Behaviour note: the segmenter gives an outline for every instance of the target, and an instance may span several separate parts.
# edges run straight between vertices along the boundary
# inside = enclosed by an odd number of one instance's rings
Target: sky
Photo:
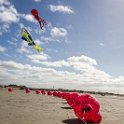
[[[41,88],[55,88],[76,89],[81,90],[102,91],[118,93],[124,93],[124,34],[124,0],[76,0],[78,1],[72,0],[0,0],[0,84],[10,84],[25,85],[30,87]],[[29,31],[32,38],[36,44],[40,46],[44,50],[39,54],[32,46],[28,46],[27,42],[21,39],[21,28],[25,28]],[[44,27],[41,31],[39,24],[31,14],[31,9],[36,9],[41,17],[46,20],[47,24]]]

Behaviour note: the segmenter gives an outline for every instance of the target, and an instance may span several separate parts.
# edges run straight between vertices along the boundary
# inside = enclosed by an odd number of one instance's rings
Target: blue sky
[[[124,59],[124,45],[123,41],[124,37],[124,14],[123,10],[124,6],[124,1],[120,0],[94,0],[90,1],[86,0],[79,0],[75,2],[75,0],[17,0],[0,0],[0,84],[6,84],[15,83],[21,85],[25,85],[33,87],[53,87],[53,85],[57,88],[61,88],[82,89],[91,90],[110,91],[110,86],[112,87],[110,92],[119,92],[119,93],[123,91],[122,87],[124,86],[124,65],[123,67]],[[32,47],[28,46],[26,41],[21,41],[21,30],[24,26],[30,33],[34,41],[43,49],[43,53],[37,53]],[[47,21],[47,25],[41,30],[38,23],[30,13],[33,8],[38,10],[40,16]]]

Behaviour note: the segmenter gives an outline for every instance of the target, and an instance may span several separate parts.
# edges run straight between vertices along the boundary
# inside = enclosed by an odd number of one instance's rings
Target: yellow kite
[[[35,44],[27,30],[24,28],[23,27],[21,34],[22,32],[22,39],[26,41],[27,41],[29,46],[33,46],[36,51],[41,52],[42,51],[42,47],[41,49],[38,45]]]

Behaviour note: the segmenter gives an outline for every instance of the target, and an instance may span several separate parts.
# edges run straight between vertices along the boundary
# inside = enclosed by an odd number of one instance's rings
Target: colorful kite
[[[79,98],[78,96],[74,102],[73,107],[75,113],[78,118],[85,122],[92,122],[99,123],[102,119],[102,117],[100,113],[100,105],[96,98],[95,98],[90,94],[82,94],[84,95],[80,95]]]
[[[35,44],[27,30],[24,28],[23,27],[21,34],[22,32],[22,39],[26,41],[27,41],[29,46],[33,46],[36,51],[41,52],[42,51],[42,47],[41,49],[38,45]]]
[[[41,18],[38,14],[38,11],[36,9],[32,9],[31,12],[31,13],[34,17],[39,23],[40,25],[40,27],[43,31],[43,26],[47,24],[45,20]]]

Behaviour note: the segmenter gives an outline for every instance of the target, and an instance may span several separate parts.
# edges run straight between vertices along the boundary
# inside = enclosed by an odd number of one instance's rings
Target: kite
[[[95,98],[90,94],[84,94],[76,98],[75,102],[74,100],[73,108],[76,116],[80,119],[85,122],[92,122],[99,123],[102,119],[102,117],[100,113],[100,105],[96,98]]]
[[[73,107],[73,106],[75,99],[80,95],[78,93],[74,92],[72,93],[70,93],[66,99],[67,103],[69,104],[72,109]]]
[[[36,51],[41,52],[42,51],[42,47],[41,49],[38,45],[35,44],[27,30],[24,28],[23,27],[21,34],[22,32],[22,39],[26,41],[27,41],[29,46],[33,46]]]
[[[43,31],[43,26],[47,24],[45,20],[41,18],[38,14],[38,11],[36,9],[32,9],[31,12],[31,13],[34,17],[39,23],[40,25],[40,27]]]
[[[69,94],[70,93],[64,92],[62,94],[62,98],[66,100],[67,100],[67,98]]]
[[[62,94],[59,90],[57,93],[57,97],[61,98],[62,96]]]
[[[30,93],[30,89],[26,88],[28,89],[25,89],[25,93],[27,94]]]
[[[8,89],[8,92],[12,92],[13,90],[10,86]]]
[[[47,93],[47,95],[51,96],[52,94],[53,93],[49,90]]]
[[[44,89],[42,89],[41,92],[42,95],[45,95],[46,94]]]
[[[55,90],[53,93],[53,96],[57,96],[57,92]]]
[[[35,94],[39,94],[41,92],[39,90],[35,90]]]

